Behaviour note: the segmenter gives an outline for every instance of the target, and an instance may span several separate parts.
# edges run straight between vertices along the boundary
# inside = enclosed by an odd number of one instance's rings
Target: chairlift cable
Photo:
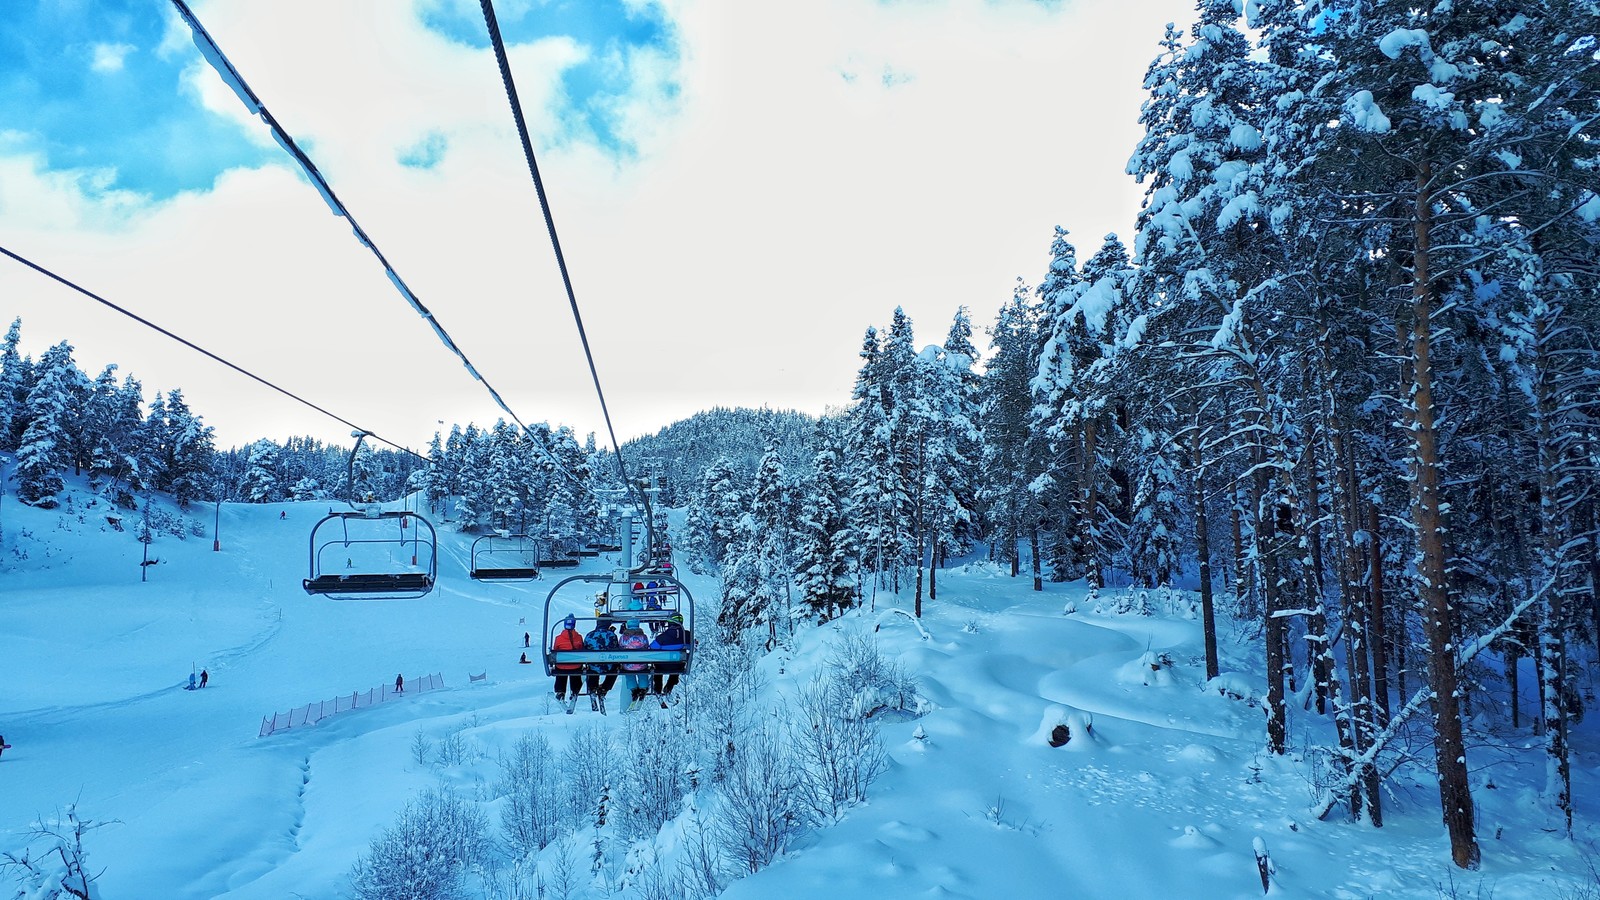
[[[639,497],[641,507],[646,510],[646,527],[654,546],[654,531],[648,504],[643,495],[628,477],[626,465],[603,392],[592,352],[583,323],[569,270],[562,251],[554,219],[533,149],[529,132],[517,93],[506,50],[491,0],[479,0],[508,100],[528,167],[533,181],[577,330],[617,461],[619,474],[625,486]]]
[[[459,359],[472,377],[482,384],[496,404],[528,435],[531,431],[469,359],[444,328],[435,314],[426,307],[404,281],[335,193],[324,176],[248,85],[195,15],[183,0],[171,0],[191,30],[196,46],[218,74],[247,108],[267,125],[280,145],[294,158],[334,214],[347,220],[358,240],[370,250],[384,269],[390,281],[410,306],[425,319],[443,345]],[[570,480],[586,493],[592,493],[587,485],[556,457],[534,442],[537,451],[545,456]]]
[[[160,326],[48,269],[0,245],[0,253],[73,290],[257,382],[344,425],[361,432],[397,450],[431,464],[436,462],[408,448],[395,443],[364,427],[356,424],[253,373]]]

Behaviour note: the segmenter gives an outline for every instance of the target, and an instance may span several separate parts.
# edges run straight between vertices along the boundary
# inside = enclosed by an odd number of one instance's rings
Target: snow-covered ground
[[[118,530],[78,492],[70,508],[45,511],[22,506],[9,491],[0,504],[0,733],[14,746],[0,758],[0,850],[20,850],[31,824],[75,804],[81,817],[111,822],[85,839],[102,898],[323,898],[347,895],[351,865],[419,791],[440,784],[493,786],[499,753],[533,730],[560,747],[583,724],[619,729],[680,711],[563,715],[539,667],[518,665],[525,629],[538,635],[548,583],[478,584],[465,576],[470,538],[439,522],[440,589],[418,601],[338,601],[304,594],[310,530],[328,504],[221,505],[220,552],[213,552],[213,506],[188,511],[195,534],[158,536],[144,583],[134,514]],[[796,645],[760,662],[773,705],[812,675],[844,631],[874,635],[883,653],[916,675],[927,712],[882,725],[890,762],[867,799],[832,827],[804,833],[774,865],[729,887],[727,898],[1071,897],[1240,898],[1262,895],[1253,849],[1264,844],[1275,867],[1272,895],[1298,897],[1595,897],[1596,741],[1591,717],[1575,732],[1576,839],[1563,838],[1536,799],[1544,770],[1536,739],[1525,729],[1470,748],[1484,865],[1476,874],[1452,870],[1432,785],[1403,775],[1391,781],[1384,828],[1309,818],[1311,765],[1300,756],[1266,757],[1260,709],[1204,690],[1199,624],[1180,609],[1146,617],[1088,610],[1079,585],[1048,585],[1043,595],[978,561],[942,573],[920,630],[881,592],[872,609],[800,635]],[[447,687],[335,716],[316,725],[258,738],[264,716],[392,682],[440,672]],[[473,751],[459,766],[419,765],[411,749],[418,732],[436,739],[459,731]],[[1255,645],[1229,635],[1223,664],[1245,685],[1260,683]],[[638,896],[638,886],[614,875],[583,884],[579,896]],[[685,574],[687,586],[704,602],[717,594],[714,581]],[[1057,723],[1073,726],[1072,742],[1055,749],[1046,740]],[[203,692],[181,688],[202,667],[212,676]],[[1295,739],[1304,744],[1310,715],[1296,715]],[[674,851],[671,826],[660,837],[663,860]]]

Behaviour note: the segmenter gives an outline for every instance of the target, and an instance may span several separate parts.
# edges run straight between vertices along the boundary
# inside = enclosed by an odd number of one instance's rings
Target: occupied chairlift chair
[[[619,536],[628,542],[622,549],[622,565],[615,573],[575,575],[556,583],[546,597],[543,624],[543,658],[545,674],[554,676],[556,665],[615,663],[643,664],[642,674],[687,674],[691,666],[695,640],[694,602],[691,594],[674,576],[658,574],[643,574],[654,566],[634,566],[632,521],[625,516]],[[676,650],[556,650],[553,643],[563,620],[570,612],[577,621],[580,632],[586,634],[598,623],[620,625],[634,618],[651,634],[674,616],[681,616],[686,639],[684,648]],[[604,585],[602,602],[591,593],[569,598],[558,610],[553,608],[562,589],[572,585]],[[592,601],[593,615],[578,615],[573,609],[588,609]],[[654,555],[646,551],[646,560]]]
[[[657,596],[660,608],[628,609],[635,596],[644,602],[646,590],[634,591],[631,572],[627,581],[617,581],[615,575],[599,574],[569,576],[556,584],[547,596],[544,611],[543,638],[543,657],[545,674],[554,676],[556,664],[639,663],[645,665],[640,674],[687,674],[691,666],[694,642],[694,605],[692,595],[675,578],[654,576],[657,588],[650,592]],[[596,605],[593,615],[574,615],[579,633],[586,634],[598,623],[621,625],[629,619],[636,619],[651,633],[651,623],[663,624],[674,615],[682,616],[687,642],[680,650],[555,650],[553,643],[567,612],[553,612],[553,603],[562,589],[574,584],[603,585],[607,600],[603,607]],[[570,597],[573,605],[583,604],[593,593]]]
[[[437,570],[437,538],[432,524],[417,512],[383,510],[375,503],[360,505],[351,500],[352,512],[331,512],[315,525],[310,536],[310,571],[302,586],[308,594],[344,599],[414,599],[427,595],[435,586]],[[365,434],[359,432],[350,457],[350,472]]]

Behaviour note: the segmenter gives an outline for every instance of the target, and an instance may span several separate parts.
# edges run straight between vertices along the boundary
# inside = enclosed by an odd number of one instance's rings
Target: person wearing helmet
[[[647,665],[642,662],[627,662],[622,664],[623,676],[630,693],[630,703],[626,710],[630,711],[637,708],[643,701],[648,692],[648,684]],[[649,639],[642,630],[638,618],[629,618],[626,623],[619,637],[619,643],[622,650],[644,650],[649,648]]]
[[[683,662],[665,662],[656,664],[656,672],[652,676],[652,692],[659,697],[661,707],[666,709],[671,691],[678,684],[683,667]],[[650,649],[658,650],[681,651],[687,647],[687,636],[683,628],[683,616],[675,613],[668,620],[665,626],[650,644]]]
[[[581,689],[582,665],[574,663],[562,663],[554,665],[555,677],[555,695],[557,700],[566,704],[566,713],[572,714]],[[584,650],[584,640],[576,629],[575,617],[569,613],[564,619],[558,632],[552,642],[552,651]],[[568,697],[570,687],[570,700]]]
[[[605,715],[605,697],[614,686],[618,678],[617,663],[589,663],[585,679],[591,699],[591,709]],[[584,638],[584,648],[591,651],[610,651],[619,649],[619,641],[613,625],[602,621],[597,621],[595,627]]]

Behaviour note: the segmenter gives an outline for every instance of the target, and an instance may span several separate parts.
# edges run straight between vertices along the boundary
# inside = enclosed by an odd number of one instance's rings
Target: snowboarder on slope
[[[199,687],[203,689],[207,685],[209,678],[208,671],[202,668],[199,678]]]
[[[403,693],[404,687],[403,673],[397,675],[395,682],[395,693]]]

